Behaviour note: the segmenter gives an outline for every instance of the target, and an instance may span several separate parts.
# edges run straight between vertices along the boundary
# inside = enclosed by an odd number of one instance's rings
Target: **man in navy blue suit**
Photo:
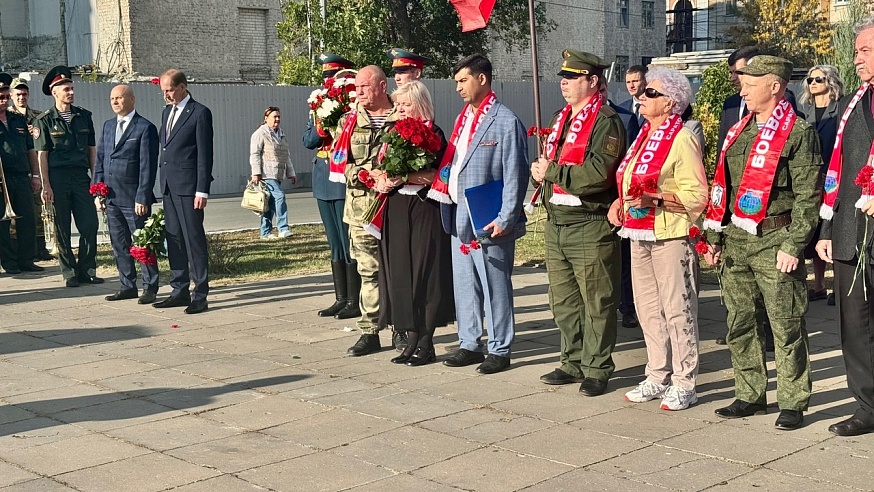
[[[637,119],[638,126],[642,127],[646,120],[639,114],[639,107],[640,103],[639,98],[643,93],[647,84],[645,76],[646,76],[647,68],[641,65],[634,65],[627,70],[625,76],[626,87],[632,99],[622,102],[620,107],[634,114]],[[636,137],[636,133],[632,138]]]
[[[110,190],[104,204],[97,202],[98,208],[105,207],[111,241],[118,271],[121,287],[116,293],[106,296],[106,301],[113,301],[136,298],[138,293],[136,282],[137,275],[134,261],[129,252],[132,242],[132,231],[143,228],[155,199],[152,191],[156,180],[159,143],[157,130],[154,124],[135,111],[135,96],[131,87],[127,85],[118,85],[112,89],[110,96],[111,106],[117,117],[105,121],[101,137],[98,143],[94,177],[94,183],[104,182]],[[158,266],[142,264],[143,293],[138,302],[142,304],[154,303],[158,287]]]
[[[196,314],[207,310],[208,280],[208,248],[203,223],[212,178],[213,156],[213,138],[212,115],[209,109],[192,98],[187,88],[187,79],[184,73],[175,69],[170,69],[162,74],[159,80],[161,89],[167,105],[164,109],[159,137],[162,150],[160,160],[161,176],[168,256],[171,272],[171,296],[152,305],[157,308],[165,308],[186,306],[185,314]],[[194,291],[190,291],[190,284],[194,283]]]

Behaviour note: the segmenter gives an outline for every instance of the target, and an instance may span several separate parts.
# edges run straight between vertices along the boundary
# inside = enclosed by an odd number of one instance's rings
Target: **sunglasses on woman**
[[[811,84],[814,82],[820,84],[825,82],[825,77],[819,76],[815,77],[808,77],[806,80],[807,84]]]
[[[665,96],[665,94],[663,94],[652,88],[646,88],[644,91],[644,95],[648,98],[652,99],[660,97]]]

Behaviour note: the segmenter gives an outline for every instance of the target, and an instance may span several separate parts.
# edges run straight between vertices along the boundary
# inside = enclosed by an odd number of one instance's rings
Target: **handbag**
[[[244,190],[241,207],[245,209],[250,210],[258,214],[264,214],[269,208],[269,194],[264,183],[259,181],[257,185],[249,180]]]

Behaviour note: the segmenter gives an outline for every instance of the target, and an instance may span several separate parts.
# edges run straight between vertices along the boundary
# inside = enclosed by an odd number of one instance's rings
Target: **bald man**
[[[104,204],[97,201],[97,208],[105,209],[114,254],[119,274],[120,287],[117,292],[106,297],[107,302],[138,298],[137,273],[133,258],[129,254],[133,231],[143,228],[155,199],[152,191],[156,180],[159,144],[156,126],[135,111],[135,94],[129,85],[118,85],[113,88],[110,95],[110,105],[117,116],[104,122],[102,135],[97,147],[94,182],[105,182],[111,191]],[[158,288],[158,266],[142,264],[143,292],[139,299],[139,304],[150,304],[154,302]]]
[[[344,133],[349,135],[350,139],[344,139],[341,135],[336,141],[331,157],[334,164],[344,166],[347,187],[343,221],[349,224],[351,253],[361,277],[360,292],[355,292],[353,288],[347,293],[350,299],[358,299],[361,316],[357,324],[362,334],[360,338],[347,352],[352,356],[362,356],[379,351],[381,347],[379,336],[378,253],[378,240],[365,230],[364,214],[376,198],[376,193],[357,179],[360,170],[370,171],[376,166],[376,159],[381,145],[380,137],[385,130],[390,128],[397,119],[397,114],[387,94],[387,77],[380,67],[372,65],[361,68],[355,77],[357,109],[347,114],[341,123]],[[400,335],[394,335],[393,342],[396,346],[400,341]]]

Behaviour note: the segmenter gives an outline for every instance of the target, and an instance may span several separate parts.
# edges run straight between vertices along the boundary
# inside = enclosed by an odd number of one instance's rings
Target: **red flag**
[[[486,27],[488,21],[494,7],[496,0],[449,0],[457,12],[462,25],[462,32],[466,32]]]

